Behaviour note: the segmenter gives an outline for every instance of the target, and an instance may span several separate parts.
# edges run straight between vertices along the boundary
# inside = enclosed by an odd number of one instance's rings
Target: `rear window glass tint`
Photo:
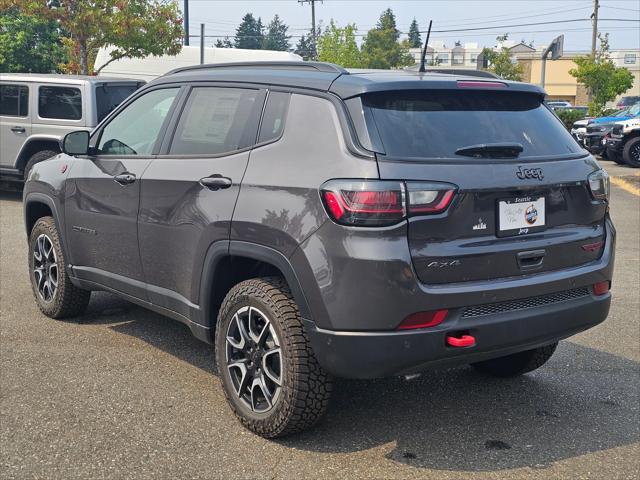
[[[256,109],[257,90],[247,89],[212,87],[197,87],[192,90],[175,132],[169,154],[186,155],[211,155],[231,152],[249,146],[247,130],[253,128],[252,144],[257,132],[257,120],[259,116]]]
[[[96,86],[95,94],[96,96],[97,118],[98,123],[102,120],[128,97],[139,88],[139,84],[125,85],[108,85],[104,84]]]
[[[82,118],[82,102],[80,89],[72,87],[43,86],[39,88],[39,99],[38,103],[39,107],[38,111],[41,118],[46,118],[68,120],[78,120]]]
[[[11,85],[5,84],[0,86],[0,115],[6,116],[25,117],[28,115],[28,87],[23,85]]]
[[[290,94],[281,92],[270,92],[268,98],[262,121],[258,143],[270,141],[279,138],[283,131],[289,102]]]
[[[455,150],[473,145],[493,143],[520,143],[524,149],[519,158],[578,153],[582,150],[554,114],[545,107],[537,95],[519,92],[431,90],[373,93],[363,97],[363,103],[370,115],[365,114],[369,129],[377,129],[387,156],[395,158],[410,159],[448,158],[468,161],[470,157],[455,154]]]

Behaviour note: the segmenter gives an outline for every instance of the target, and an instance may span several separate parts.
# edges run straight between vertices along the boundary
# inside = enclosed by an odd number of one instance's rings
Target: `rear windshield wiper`
[[[472,145],[460,148],[455,151],[455,155],[467,156],[481,158],[513,158],[518,157],[523,150],[523,146],[518,143],[492,143],[490,144],[480,144]]]

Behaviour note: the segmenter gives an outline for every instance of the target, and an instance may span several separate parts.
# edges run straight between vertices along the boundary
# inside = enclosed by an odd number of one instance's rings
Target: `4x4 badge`
[[[529,179],[537,179],[541,181],[543,180],[544,176],[543,170],[540,168],[524,168],[521,166],[519,166],[516,175],[520,180]]]

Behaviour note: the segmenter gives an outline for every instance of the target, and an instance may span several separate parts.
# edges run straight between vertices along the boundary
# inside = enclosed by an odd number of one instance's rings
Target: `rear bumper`
[[[326,370],[339,377],[354,378],[375,378],[395,375],[416,373],[435,366],[448,366],[472,363],[498,357],[552,343],[599,324],[606,318],[610,307],[611,295],[607,294],[597,297],[590,293],[585,296],[554,304],[503,313],[463,318],[462,309],[450,313],[447,319],[441,325],[428,329],[409,331],[379,332],[354,332],[332,331],[317,328],[313,322],[306,321],[306,329],[319,362]],[[462,332],[475,336],[476,344],[470,347],[449,347],[446,342],[446,336]]]

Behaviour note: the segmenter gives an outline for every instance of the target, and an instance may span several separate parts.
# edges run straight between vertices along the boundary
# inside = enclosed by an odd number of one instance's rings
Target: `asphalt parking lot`
[[[513,380],[497,380],[481,376],[469,368],[432,371],[410,382],[397,378],[374,381],[339,381],[327,416],[315,430],[283,440],[269,442],[244,430],[231,414],[214,371],[212,349],[192,337],[187,327],[104,293],[93,294],[87,314],[73,321],[55,321],[42,316],[33,301],[26,268],[26,246],[20,194],[0,192],[0,382],[0,478],[366,478],[640,478],[640,205],[637,170],[602,162],[614,177],[612,188],[612,214],[618,233],[613,309],[606,323],[563,342],[548,364],[532,374]]]

